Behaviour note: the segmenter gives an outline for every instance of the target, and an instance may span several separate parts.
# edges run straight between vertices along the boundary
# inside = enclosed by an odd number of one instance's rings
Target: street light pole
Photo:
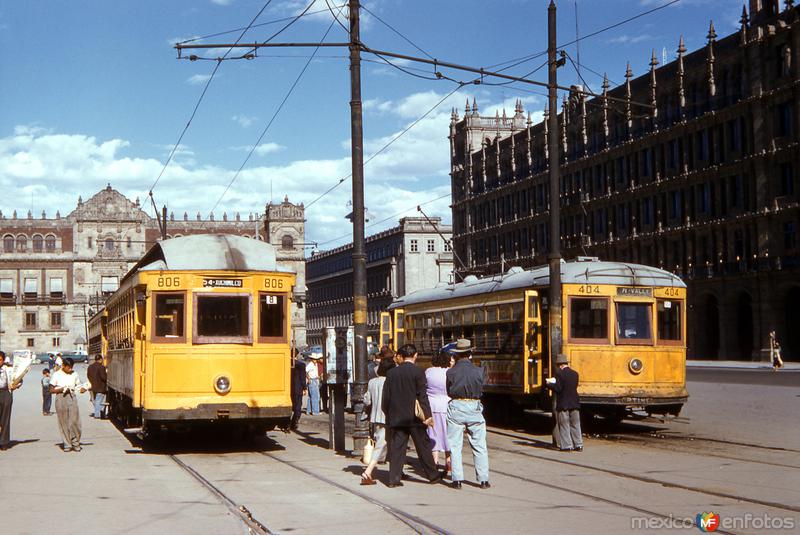
[[[551,0],[548,9],[548,96],[549,104],[548,127],[549,172],[550,190],[550,243],[549,264],[549,312],[550,357],[551,375],[553,364],[562,347],[562,310],[561,287],[560,212],[560,195],[559,171],[560,161],[558,113],[557,115],[558,97],[557,70],[556,9],[555,0]]]
[[[367,359],[366,326],[367,312],[364,193],[363,156],[363,140],[360,51],[360,0],[349,0],[350,39],[349,43],[351,94],[351,138],[353,226],[353,280],[354,371],[353,407],[355,416],[355,427],[353,435],[354,451],[361,451],[369,436],[368,422],[361,417],[364,409],[363,400],[367,384]]]

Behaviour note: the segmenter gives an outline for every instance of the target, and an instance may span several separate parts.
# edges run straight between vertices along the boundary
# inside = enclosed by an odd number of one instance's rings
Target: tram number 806
[[[282,290],[284,287],[284,280],[276,278],[264,278],[264,288],[271,290]]]
[[[173,277],[158,277],[157,282],[157,286],[160,288],[165,288],[180,287],[180,277],[175,276]]]

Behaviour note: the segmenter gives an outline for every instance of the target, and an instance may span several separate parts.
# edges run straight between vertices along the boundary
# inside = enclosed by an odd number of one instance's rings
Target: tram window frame
[[[252,297],[249,293],[241,292],[206,292],[193,294],[192,311],[192,324],[193,328],[192,337],[192,343],[197,345],[208,344],[252,344],[253,337],[252,304]],[[200,335],[198,322],[199,316],[199,300],[207,298],[215,299],[232,298],[246,298],[247,302],[243,306],[243,310],[246,310],[248,315],[247,328],[247,335]]]
[[[258,297],[258,341],[261,343],[286,343],[288,340],[288,321],[290,312],[288,306],[289,300],[287,294],[264,292],[259,292]],[[281,336],[262,336],[262,298],[267,296],[274,296],[281,300],[282,317]]]
[[[182,291],[157,291],[152,293],[151,328],[151,341],[155,343],[186,343],[186,334],[187,330],[186,326],[187,312],[186,307],[187,305],[186,292]],[[174,297],[181,297],[183,301],[180,324],[182,328],[182,335],[158,335],[158,302],[160,298],[167,298],[171,296]],[[113,338],[113,320],[109,329],[109,339]]]
[[[653,345],[654,338],[653,335],[653,301],[615,301],[615,326],[614,324],[615,340],[617,345]],[[620,306],[646,306],[649,312],[645,316],[648,320],[649,338],[626,338],[620,337]]]
[[[609,328],[611,324],[610,311],[610,299],[607,297],[590,297],[570,296],[568,300],[569,304],[568,314],[569,342],[579,344],[610,345],[610,341]],[[574,328],[573,321],[576,316],[574,309],[574,304],[580,301],[597,301],[605,303],[605,337],[579,337],[573,335]]]
[[[658,344],[661,345],[682,345],[684,339],[683,332],[684,322],[683,313],[684,301],[673,299],[657,299],[656,304],[656,329]],[[665,303],[670,303],[670,307],[664,307],[667,308],[677,307],[677,320],[678,324],[677,328],[678,334],[678,338],[661,338],[662,329],[661,312],[658,306],[665,305]]]

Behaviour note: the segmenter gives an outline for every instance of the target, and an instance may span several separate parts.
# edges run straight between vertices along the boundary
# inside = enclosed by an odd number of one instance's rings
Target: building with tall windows
[[[800,317],[795,308],[800,299],[800,215],[798,169],[800,162],[800,11],[790,2],[751,0],[742,13],[739,32],[718,38],[712,21],[703,48],[688,53],[682,37],[676,39],[676,60],[661,66],[654,50],[649,71],[635,78],[628,63],[622,84],[612,89],[607,76],[597,97],[588,96],[579,86],[564,96],[561,109],[544,111],[559,114],[559,131],[549,133],[547,121],[534,124],[518,102],[513,116],[481,117],[476,101],[467,105],[462,119],[454,109],[450,126],[453,230],[454,251],[467,263],[463,273],[492,274],[514,264],[525,267],[547,264],[549,228],[548,136],[558,136],[561,160],[560,189],[562,254],[567,259],[582,255],[654,265],[675,272],[687,281],[689,296],[689,354],[693,358],[766,360],[771,329],[776,331],[786,357],[800,360]]]
[[[419,289],[434,287],[439,283],[452,282],[453,256],[449,243],[451,232],[451,226],[441,224],[441,218],[406,217],[400,220],[399,225],[366,238],[365,249],[367,257],[367,331],[370,341],[378,342],[380,312],[387,310],[393,299]],[[352,243],[334,249],[314,254],[306,260],[308,343],[313,344],[322,344],[325,327],[346,327],[352,325],[353,295]]]
[[[29,210],[26,216],[0,213],[0,234],[2,241],[0,252],[0,350],[30,349],[36,352],[69,351],[86,347],[87,319],[118,286],[121,278],[161,236],[157,220],[143,211],[138,199],[131,201],[109,185],[85,201],[80,197],[74,210],[63,217],[59,211],[49,217],[44,211],[37,219]],[[229,233],[276,243],[278,262],[295,270],[304,268],[302,259],[304,230],[302,205],[293,205],[286,199],[283,204],[267,205],[264,215],[250,214],[246,220],[236,213],[230,219],[225,212],[219,220],[211,213],[204,219],[199,213],[191,220],[186,212],[178,219],[170,213],[167,224],[168,238],[199,233]],[[303,308],[293,303],[293,313],[298,343],[305,343],[305,321]],[[298,283],[295,301],[304,299],[304,287]]]

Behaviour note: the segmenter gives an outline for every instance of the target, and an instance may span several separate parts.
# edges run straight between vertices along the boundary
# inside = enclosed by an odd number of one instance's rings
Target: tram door
[[[541,390],[543,365],[541,321],[541,310],[538,292],[534,290],[527,290],[525,294],[524,319],[524,328],[525,356],[526,362],[524,366],[525,374],[525,394]]]
[[[394,340],[393,339],[394,344],[393,349],[396,351],[405,344],[405,340],[404,309],[394,309],[393,312]]]
[[[380,317],[379,347],[379,349],[385,347],[383,346],[391,347],[392,335],[392,329],[391,312],[381,312]]]

